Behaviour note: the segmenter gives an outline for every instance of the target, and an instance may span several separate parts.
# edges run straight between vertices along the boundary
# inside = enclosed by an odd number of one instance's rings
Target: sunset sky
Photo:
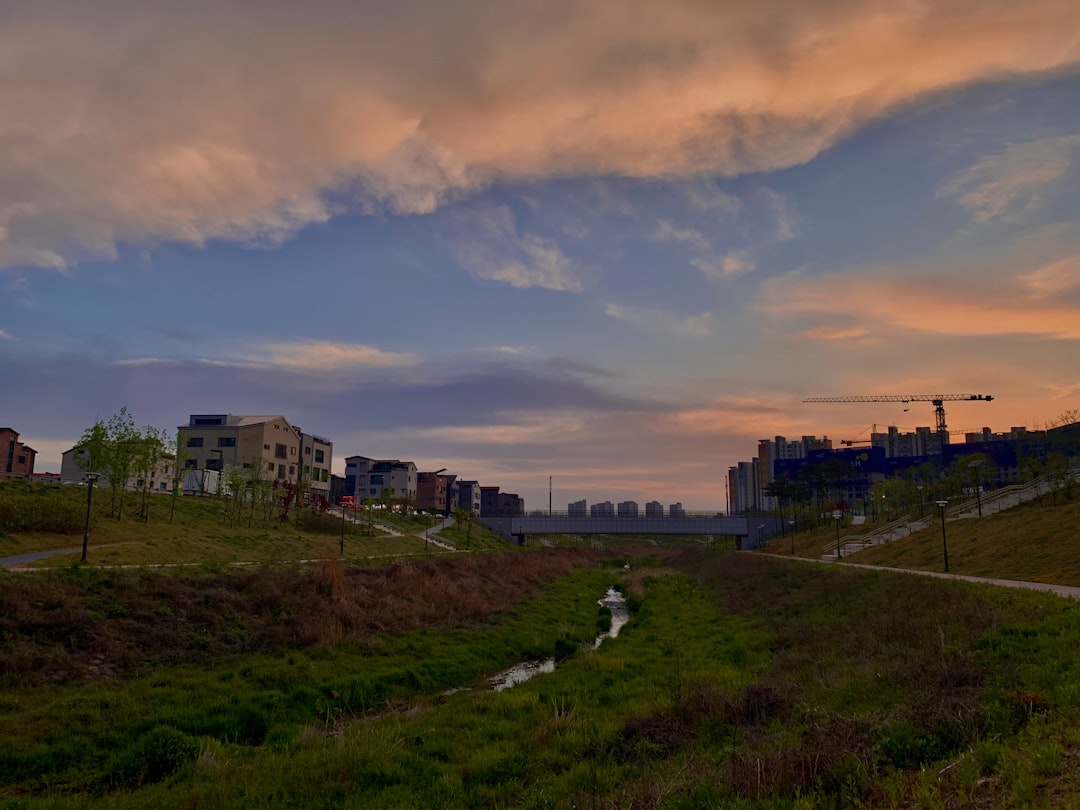
[[[471,0],[184,2],[38,0],[0,6],[0,420],[39,451],[37,470],[51,470],[88,425],[126,405],[138,423],[173,429],[193,413],[278,414],[335,442],[335,473],[349,454],[407,459],[521,493],[528,508],[546,507],[550,474],[556,509],[575,499],[683,502],[687,508],[723,508],[725,471],[773,435],[854,438],[873,425],[934,425],[931,404],[803,405],[806,397],[854,394],[989,393],[995,401],[952,404],[950,428],[1041,426],[1080,404],[1080,4],[1076,0],[873,2],[841,0]]]

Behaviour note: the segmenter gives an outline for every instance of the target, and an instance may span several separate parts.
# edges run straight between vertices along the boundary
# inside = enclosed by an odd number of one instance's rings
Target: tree
[[[183,481],[185,464],[187,457],[187,453],[181,442],[181,435],[178,430],[174,438],[168,441],[165,446],[166,452],[172,455],[173,460],[170,470],[171,498],[169,518],[169,523],[172,524],[174,520],[176,503],[181,491]]]
[[[453,511],[453,516],[456,523],[460,524],[465,523],[467,530],[467,538],[471,540],[471,528],[473,519],[473,515],[472,511],[459,508]]]
[[[135,468],[141,437],[126,406],[122,406],[119,412],[112,417],[107,424],[108,436],[108,452],[109,482],[116,511],[116,520],[122,520],[126,488]]]
[[[99,419],[90,427],[85,430],[79,442],[76,446],[77,450],[75,457],[77,466],[84,472],[108,473],[108,429],[104,422]]]

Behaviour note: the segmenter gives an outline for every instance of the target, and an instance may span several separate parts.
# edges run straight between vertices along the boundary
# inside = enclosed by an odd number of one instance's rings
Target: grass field
[[[270,563],[338,557],[342,543],[342,523],[339,511],[317,516],[296,509],[289,522],[254,520],[251,525],[227,525],[222,502],[213,498],[152,495],[146,521],[126,516],[121,521],[111,518],[109,492],[95,492],[91,523],[89,563],[96,565],[217,565],[235,562]],[[74,532],[15,530],[0,523],[0,557],[45,550],[81,546],[86,502],[86,488],[29,486],[16,482],[0,483],[0,502],[20,498],[20,504],[41,502],[43,510],[75,512],[78,518]],[[344,525],[345,559],[354,560],[412,554],[443,554],[446,550],[424,540],[425,531],[433,526],[428,518],[378,514],[371,534],[363,514],[349,515]],[[503,538],[476,522],[466,531],[451,526],[442,537],[457,549],[473,551],[504,550],[512,546]],[[37,567],[64,567],[80,557],[77,553],[52,557],[33,563]]]
[[[605,542],[604,549],[513,549],[478,526],[448,528],[445,539],[494,554],[424,553],[419,536],[370,537],[347,525],[345,561],[336,554],[341,523],[227,528],[213,500],[179,504],[173,525],[158,513],[145,522],[97,518],[94,532],[119,544],[93,550],[93,562],[113,550],[154,561],[202,558],[195,567],[116,569],[59,562],[39,573],[0,572],[0,808],[283,807],[767,808],[1080,807],[1080,604],[1049,595],[829,565],[791,564],[791,537],[778,540],[763,554],[733,553],[726,544]],[[1060,503],[948,524],[951,569],[962,573],[1075,583],[1077,503]],[[847,559],[934,569],[940,556],[940,525],[927,532]],[[487,676],[514,663],[551,656],[560,660],[555,671],[498,694],[485,687]],[[619,637],[594,649],[589,642],[611,619],[596,601],[611,584],[623,588],[634,615]],[[9,533],[0,538],[0,555],[46,541],[73,546],[70,535]],[[831,524],[795,536],[796,553],[816,558],[835,533]],[[362,559],[378,542],[419,552],[391,563]],[[234,568],[223,563],[261,554],[262,565]],[[280,563],[301,556],[323,558],[307,567]]]
[[[593,552],[560,551],[455,557],[367,570],[325,567],[318,571],[202,574],[197,580],[154,572],[80,569],[37,575],[4,574],[5,612],[25,611],[14,624],[3,625],[5,684],[0,701],[0,806],[25,808],[248,807],[804,808],[827,807],[1076,807],[1080,788],[1080,605],[1046,595],[710,550],[688,550],[660,558],[618,554],[606,563]],[[485,676],[515,661],[554,654],[562,661],[554,672],[498,694],[483,687]],[[634,615],[617,640],[578,647],[606,624],[595,599],[612,583],[628,594]],[[51,636],[53,666],[72,658],[91,665],[55,679],[45,666],[9,671],[13,653]],[[139,641],[179,617],[173,636],[124,666],[121,650],[144,650]],[[195,659],[161,657],[187,645]],[[69,635],[85,621],[100,632]],[[108,616],[107,604],[120,605],[128,616]]]
[[[1045,506],[1033,501],[987,517],[948,520],[946,528],[951,573],[998,578],[1035,581],[1080,587],[1080,498],[1052,505],[1047,498]],[[843,558],[848,562],[924,570],[940,571],[944,567],[941,523],[935,521],[926,530],[884,545],[872,547]],[[790,556],[793,539],[796,555],[817,560],[836,539],[835,526],[826,525],[784,538],[774,538],[764,553]],[[841,529],[841,536],[863,531],[859,526]]]

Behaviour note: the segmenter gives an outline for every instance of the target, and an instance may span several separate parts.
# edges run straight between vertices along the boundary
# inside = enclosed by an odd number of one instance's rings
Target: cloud
[[[776,238],[780,241],[787,241],[795,238],[798,234],[800,223],[800,218],[796,209],[786,196],[771,189],[762,187],[761,193],[764,197],[776,220]]]
[[[998,153],[981,158],[971,166],[955,175],[938,190],[938,197],[954,198],[971,213],[976,222],[984,223],[997,218],[1016,218],[1041,204],[1040,194],[1066,174],[1080,150],[1080,134],[1011,145]]]
[[[527,233],[519,233],[513,212],[505,204],[454,212],[448,219],[455,227],[455,235],[449,237],[451,252],[458,263],[471,274],[480,279],[505,283],[517,288],[536,287],[557,291],[578,292],[584,290],[575,263],[564,254],[554,240]]]
[[[721,257],[711,256],[693,258],[690,263],[708,277],[715,279],[736,277],[752,272],[756,269],[756,264],[748,249],[730,251]]]
[[[760,3],[630,0],[618,7],[574,0],[559,4],[408,0],[390,7],[372,0],[313,0],[302,7],[284,0],[134,4],[124,0],[40,1],[5,11],[0,34],[0,83],[5,89],[0,132],[0,265],[62,269],[88,257],[111,259],[123,245],[149,246],[166,240],[200,246],[213,239],[271,245],[351,207],[394,213],[427,213],[495,181],[583,175],[664,178],[763,172],[806,162],[866,123],[902,105],[965,84],[1074,65],[1080,57],[1080,10],[1074,0],[986,1],[973,8],[944,2],[880,5],[834,0],[810,4],[784,0]],[[500,268],[506,283],[531,284],[538,272],[557,286],[566,269],[550,243],[537,239],[522,248],[533,261]],[[982,216],[995,216],[999,200],[1023,197],[1030,185],[992,188],[975,175],[959,181],[957,193]],[[732,202],[708,194],[693,198],[721,213]]]
[[[809,278],[796,273],[766,281],[758,307],[779,318],[803,320],[842,319],[867,336],[882,334],[895,335],[901,331],[960,336],[1030,335],[1057,340],[1080,340],[1080,303],[1061,295],[1064,290],[1080,289],[1080,257],[1067,257],[1028,272],[997,278],[985,271],[979,284],[972,284],[970,278],[979,276],[968,269],[948,266],[919,271],[908,268],[878,268],[872,272],[836,272]],[[809,331],[828,335],[829,323],[811,326]]]
[[[739,198],[720,189],[714,179],[698,178],[684,181],[675,186],[676,190],[683,198],[691,211],[699,213],[712,213],[722,220],[736,217],[743,207]]]
[[[821,325],[806,330],[802,335],[806,338],[812,340],[852,340],[866,337],[870,334],[869,330],[862,326],[846,327],[840,327]]]
[[[362,367],[385,368],[410,366],[418,364],[418,358],[412,353],[386,352],[370,346],[361,344],[338,344],[320,341],[302,341],[291,343],[268,343],[266,347],[270,364],[305,370],[337,370]]]
[[[9,333],[2,329],[0,329],[0,339],[5,340],[12,340],[14,339]]]
[[[681,316],[663,310],[610,303],[605,306],[605,314],[618,320],[646,329],[679,335],[684,337],[703,338],[708,336],[711,313],[704,313],[694,316]]]
[[[150,357],[128,358],[116,361],[116,365],[133,367],[146,366],[185,366],[191,364],[244,367],[279,367],[301,372],[323,372],[365,368],[378,369],[411,367],[419,364],[419,358],[411,353],[388,352],[363,344],[349,344],[310,340],[302,340],[293,342],[261,343],[256,351],[233,343],[221,347],[223,353],[222,357],[189,359]]]
[[[659,220],[653,234],[653,239],[657,241],[674,242],[684,242],[699,252],[711,253],[711,246],[702,233],[692,228],[679,228],[668,220]]]

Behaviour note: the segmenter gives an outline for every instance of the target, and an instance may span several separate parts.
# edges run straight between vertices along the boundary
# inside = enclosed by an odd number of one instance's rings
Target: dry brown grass
[[[347,568],[338,560],[330,558],[311,570],[227,570],[214,575],[182,576],[150,571],[64,571],[51,574],[4,576],[0,594],[0,679],[20,679],[36,676],[82,680],[107,675],[131,676],[155,666],[223,660],[242,654],[360,639],[382,631],[394,632],[423,627],[445,627],[482,620],[536,594],[542,585],[598,558],[588,551],[552,551],[398,562],[386,567]]]

